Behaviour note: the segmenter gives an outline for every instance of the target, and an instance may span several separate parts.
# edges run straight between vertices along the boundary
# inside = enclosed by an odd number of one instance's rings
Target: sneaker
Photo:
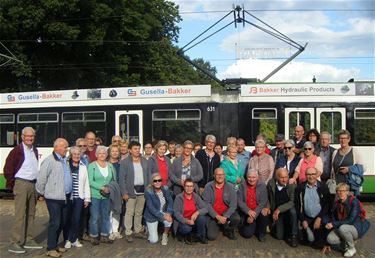
[[[91,237],[91,241],[90,239],[91,244],[95,246],[95,245],[99,245],[100,243],[97,237]]]
[[[134,236],[135,238],[146,239],[148,238],[146,234],[143,232],[137,232],[139,233],[134,233]]]
[[[114,241],[108,238],[110,237],[106,236],[102,236],[101,235],[100,240],[101,243],[112,244],[114,243]]]
[[[117,239],[122,239],[123,237],[121,233],[117,232],[113,233],[113,234],[116,240]]]
[[[58,257],[61,257],[62,256],[61,253],[57,252],[59,251],[53,250],[49,250],[51,251],[47,251],[46,255],[50,257],[56,257],[54,258]]]
[[[163,232],[161,243],[161,245],[166,246],[168,243],[168,234],[164,233]]]
[[[26,252],[23,247],[18,244],[18,243],[14,243],[12,244],[8,247],[8,251],[14,253],[19,254],[26,253]]]
[[[79,248],[83,246],[79,241],[78,238],[76,241],[72,243],[72,246],[75,247]]]
[[[125,237],[126,241],[130,243],[134,242],[134,239],[132,235],[126,235]]]
[[[115,240],[116,238],[114,234],[115,233],[111,233],[109,236],[110,241],[111,240]]]
[[[57,247],[56,250],[57,251],[60,253],[64,253],[67,252],[67,249],[62,247]]]
[[[68,240],[67,240],[64,246],[64,248],[69,249],[72,247],[72,243]]]
[[[349,248],[344,254],[344,257],[350,257],[354,256],[355,252],[356,254],[356,250],[353,246],[353,248]]]
[[[32,240],[27,241],[23,247],[27,249],[43,249],[43,245],[42,247],[41,245],[36,243],[35,240],[31,239]]]
[[[82,236],[82,240],[85,241],[87,241],[91,242],[91,237],[87,234],[86,233]]]

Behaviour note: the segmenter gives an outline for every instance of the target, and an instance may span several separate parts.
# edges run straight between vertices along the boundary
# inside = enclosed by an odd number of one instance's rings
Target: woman
[[[299,162],[296,168],[293,177],[288,181],[292,184],[293,183],[302,183],[306,181],[307,180],[306,173],[307,168],[314,167],[317,171],[318,175],[318,179],[320,182],[320,176],[322,172],[323,168],[323,164],[322,159],[314,154],[314,146],[312,142],[308,141],[303,144],[304,155]]]
[[[181,157],[183,152],[183,146],[180,144],[176,144],[175,151],[175,158]]]
[[[337,245],[341,244],[345,249],[344,257],[352,257],[356,252],[354,244],[354,240],[362,237],[368,231],[370,224],[364,217],[361,211],[361,206],[359,201],[353,196],[349,195],[349,186],[344,183],[339,183],[336,188],[337,201],[334,203],[331,215],[325,225],[326,229],[331,230],[327,238],[327,242],[332,245]]]
[[[94,246],[99,244],[99,227],[100,229],[100,242],[107,243],[113,243],[113,240],[109,239],[110,225],[109,217],[110,213],[110,208],[109,191],[108,184],[116,179],[115,170],[112,165],[106,161],[107,157],[107,151],[105,146],[98,146],[96,150],[96,154],[97,160],[91,163],[88,168],[88,172],[91,192],[92,199],[91,200],[90,212],[89,229],[91,238],[92,238],[91,242]]]
[[[152,156],[153,152],[153,147],[151,143],[149,142],[145,144],[144,147],[144,153],[143,157],[147,159],[147,160]]]
[[[332,157],[332,170],[333,168],[332,174],[334,174],[336,178],[336,183],[346,183],[348,175],[349,170],[349,166],[356,164],[363,164],[362,158],[349,144],[351,139],[350,132],[346,130],[341,130],[338,135],[338,139],[340,144],[340,148],[334,151]]]
[[[292,178],[294,174],[296,168],[300,160],[300,156],[295,154],[294,150],[295,148],[295,144],[294,140],[290,139],[285,141],[284,146],[284,155],[279,158],[276,163],[275,170],[279,168],[286,168],[288,172],[289,178]]]
[[[272,178],[274,170],[275,164],[272,157],[264,151],[266,151],[266,142],[262,139],[260,139],[255,142],[255,155],[251,157],[251,158],[249,162],[248,168],[255,169],[258,173],[259,177],[259,181],[264,183],[267,185],[268,181]]]
[[[128,141],[122,140],[124,141],[121,141],[119,146],[120,148],[120,160],[123,160],[128,157],[129,153],[128,152]]]
[[[70,156],[69,163],[72,177],[72,181],[73,189],[71,196],[72,201],[68,217],[70,220],[67,224],[68,228],[64,228],[65,233],[63,234],[69,236],[65,244],[65,248],[78,247],[82,247],[82,244],[78,241],[78,236],[80,228],[80,220],[82,209],[83,207],[87,208],[91,200],[89,180],[88,178],[86,165],[81,161],[81,151],[79,147],[75,146],[70,149]]]
[[[170,187],[171,186],[171,182],[169,180],[169,175],[171,172],[172,168],[170,160],[165,154],[167,150],[168,146],[167,142],[162,140],[160,140],[155,146],[155,153],[149,158],[152,173],[159,173],[163,180],[162,185]]]
[[[218,143],[217,142],[214,148],[215,153],[217,153],[219,155],[220,159],[220,161],[223,161],[224,159],[223,151],[223,147],[222,144]]]
[[[195,143],[193,147],[193,155],[195,155],[198,151],[202,149],[203,147],[201,143]]]
[[[318,155],[319,149],[320,149],[319,145],[320,139],[320,135],[316,128],[312,128],[314,129],[310,129],[306,134],[306,141],[309,141],[313,143],[314,147],[314,154],[317,155]]]
[[[183,191],[184,181],[189,178],[194,182],[195,191],[198,192],[198,187],[197,183],[203,178],[203,172],[202,167],[199,161],[192,155],[193,145],[191,141],[188,140],[183,143],[183,152],[182,156],[174,160],[172,167],[171,173],[169,174],[170,182],[171,180],[174,196],[180,193]]]
[[[153,244],[158,242],[158,228],[159,222],[164,224],[164,231],[162,237],[161,244],[165,246],[168,242],[168,237],[173,220],[172,216],[173,214],[173,201],[169,190],[167,186],[162,186],[162,177],[158,174],[153,174],[151,184],[145,192],[145,198],[146,204],[144,212],[144,218],[146,222],[148,230],[149,236],[148,238],[149,242]]]
[[[225,173],[226,181],[232,183],[236,190],[238,190],[238,186],[240,185],[242,180],[244,176],[241,171],[240,165],[237,159],[237,147],[234,145],[229,145],[227,148],[227,154],[224,160],[223,160],[219,166],[223,168]]]

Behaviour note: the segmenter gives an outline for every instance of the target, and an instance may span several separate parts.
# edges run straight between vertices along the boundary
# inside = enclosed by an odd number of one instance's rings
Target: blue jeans
[[[47,207],[49,214],[49,221],[47,239],[47,250],[53,250],[57,248],[57,245],[60,234],[66,224],[67,219],[68,207],[67,202],[63,200],[59,200],[45,199],[47,206]]]
[[[65,240],[68,240],[73,243],[77,240],[80,228],[80,223],[81,213],[83,206],[84,202],[83,199],[78,198],[74,198],[71,202],[69,212],[69,221],[67,227],[67,235]],[[64,237],[65,239],[65,235],[64,233]]]
[[[197,232],[197,236],[202,238],[206,237],[206,216],[199,215],[196,220],[195,223],[195,225],[190,225],[179,222],[178,227],[178,233],[179,233],[184,236],[190,234],[192,231],[193,227],[196,227]]]
[[[100,223],[99,227],[101,231],[100,235],[104,236],[108,236],[110,231],[110,218],[109,220],[110,212],[110,200],[108,199],[102,199],[92,198],[91,200],[90,213],[89,228],[90,236],[93,237],[98,237],[99,233],[98,227],[98,223]]]

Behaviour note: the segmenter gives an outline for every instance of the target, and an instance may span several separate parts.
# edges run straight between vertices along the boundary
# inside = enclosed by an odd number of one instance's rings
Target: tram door
[[[137,141],[141,143],[142,145],[143,137],[143,126],[142,111],[140,110],[133,110],[131,111],[116,111],[115,114],[116,119],[115,124],[115,131],[116,135],[120,135],[124,140],[133,141]]]
[[[342,129],[346,128],[345,112],[345,108],[334,108],[329,107],[325,108],[285,108],[285,133],[286,137],[293,138],[294,134],[294,129],[297,125],[301,125],[305,128],[305,132],[312,128],[316,128],[320,132],[325,131],[329,132],[332,136],[332,143],[336,144],[338,132]]]

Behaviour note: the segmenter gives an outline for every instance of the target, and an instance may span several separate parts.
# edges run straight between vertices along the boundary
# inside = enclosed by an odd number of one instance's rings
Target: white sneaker
[[[76,241],[72,243],[72,246],[79,248],[83,246],[79,241],[78,238]]]
[[[109,239],[113,241],[114,240],[116,239],[114,232],[113,234],[112,232],[109,236]]]
[[[166,246],[168,243],[168,234],[163,233],[161,243],[161,245]]]
[[[72,247],[72,244],[68,239],[65,244],[64,248],[69,249]]]
[[[344,254],[344,257],[350,257],[354,256],[355,252],[356,254],[356,250],[353,246],[353,248],[349,248]]]
[[[116,239],[121,239],[124,237],[118,232],[114,232],[113,234]]]

